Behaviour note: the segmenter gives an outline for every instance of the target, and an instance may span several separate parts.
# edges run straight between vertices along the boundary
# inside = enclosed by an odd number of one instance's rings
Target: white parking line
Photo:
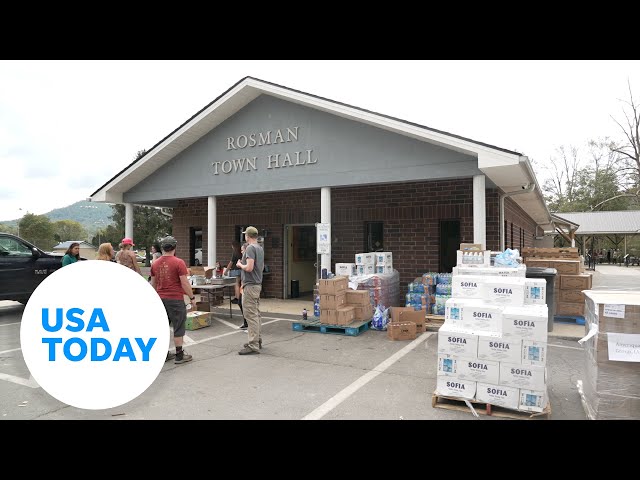
[[[417,347],[421,343],[427,340],[434,332],[425,332],[420,336],[409,344],[375,367],[369,372],[359,378],[351,384],[307,415],[301,420],[315,420],[320,419],[332,410],[358,390],[390,367],[408,353]]]
[[[14,349],[6,350],[4,351],[0,351],[0,355],[6,353],[8,353],[21,350],[21,348],[16,348]]]
[[[3,380],[7,381],[32,388],[40,388],[39,384],[34,380],[32,376],[27,379],[20,377],[2,373],[0,373],[0,380]]]
[[[230,322],[218,317],[212,315],[212,319],[213,318],[221,323],[222,323],[234,329],[239,329],[239,326],[236,325]]]
[[[14,323],[0,324],[0,327],[12,325],[17,325],[21,323],[22,322],[12,322]]]
[[[198,340],[190,344],[194,345],[203,343],[220,338],[235,334],[241,332],[246,332],[245,330],[235,329],[233,331],[218,335]],[[267,322],[263,322],[262,325],[263,326],[280,321],[284,320],[286,319],[277,319]]]

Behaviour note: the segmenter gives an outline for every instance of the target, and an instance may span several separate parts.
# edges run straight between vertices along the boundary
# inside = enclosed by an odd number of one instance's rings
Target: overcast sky
[[[628,100],[628,79],[637,101],[640,97],[640,61],[212,61],[129,61],[0,61],[0,221],[18,218],[25,212],[40,214],[85,199],[134,159],[138,150],[148,149],[245,76],[249,76],[519,152],[531,157],[540,185],[547,174],[542,170],[560,145],[583,147],[589,139],[603,137],[621,138],[621,131],[611,118],[624,119],[621,99]]]

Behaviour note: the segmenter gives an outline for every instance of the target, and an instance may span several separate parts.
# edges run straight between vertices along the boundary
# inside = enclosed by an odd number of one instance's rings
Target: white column
[[[473,243],[477,243],[482,244],[485,249],[487,248],[486,241],[486,212],[485,189],[485,175],[475,175],[473,178],[473,227],[474,239]]]
[[[133,203],[125,203],[125,237],[129,238],[134,239],[134,244],[135,242],[133,231]]]
[[[331,224],[331,187],[321,187],[321,216],[320,223],[326,223]],[[330,272],[332,271],[331,264],[331,254],[321,254],[321,269],[326,268]]]
[[[207,230],[208,234],[207,251],[207,266],[215,266],[217,255],[216,248],[217,226],[217,204],[215,195],[208,197],[208,219]]]

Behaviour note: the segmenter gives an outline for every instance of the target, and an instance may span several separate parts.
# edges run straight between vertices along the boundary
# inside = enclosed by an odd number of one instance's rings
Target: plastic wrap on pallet
[[[452,295],[441,295],[435,294],[435,304],[433,304],[432,311],[431,313],[435,315],[445,315],[445,306],[446,302]]]
[[[425,292],[425,285],[424,285],[420,282],[412,282],[408,283],[408,293],[424,294]]]
[[[452,275],[449,273],[438,273],[437,275],[436,284],[449,284],[450,286],[452,279]]]
[[[436,285],[436,289],[435,291],[436,295],[447,295],[451,296],[452,290],[452,284],[450,283],[439,283]]]
[[[363,275],[350,277],[350,288],[354,288],[358,290],[369,290],[373,300],[373,306],[376,307],[382,305],[386,308],[393,306],[402,306],[402,302],[400,294],[400,284],[399,280],[400,276],[398,270],[393,270],[393,273],[385,274],[379,274]]]
[[[587,335],[581,341],[585,351],[585,374],[579,385],[579,390],[588,418],[600,420],[640,420],[640,364],[636,353],[640,348],[640,292],[630,292],[585,291],[585,315]],[[615,348],[614,353],[610,349],[611,345]]]
[[[432,286],[436,285],[438,273],[436,272],[427,272],[422,275],[422,283],[426,286]]]

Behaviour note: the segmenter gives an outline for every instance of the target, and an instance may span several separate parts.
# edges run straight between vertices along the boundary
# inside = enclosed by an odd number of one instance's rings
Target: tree
[[[14,227],[10,225],[0,223],[0,232],[5,233],[13,234],[14,235],[18,235],[18,231],[17,227]]]
[[[98,230],[93,238],[92,236],[91,242],[93,245],[98,246],[102,243],[111,243],[114,249],[117,250],[120,242],[124,236],[124,225],[120,228],[114,225],[109,224],[106,228]]]
[[[162,213],[159,208],[143,206],[134,206],[133,211],[133,217],[134,242],[138,249],[144,248],[146,252],[146,266],[150,265],[150,247],[161,238],[172,233],[172,220]],[[114,213],[110,218],[114,221],[116,230],[123,232],[125,231],[125,205],[112,205]]]
[[[54,227],[50,220],[45,216],[28,213],[23,216],[19,223],[20,236],[45,251],[50,251],[57,243],[55,237]]]
[[[53,223],[54,233],[55,238],[58,242],[62,242],[72,240],[87,240],[88,236],[86,230],[79,222],[71,220],[61,220]]]

